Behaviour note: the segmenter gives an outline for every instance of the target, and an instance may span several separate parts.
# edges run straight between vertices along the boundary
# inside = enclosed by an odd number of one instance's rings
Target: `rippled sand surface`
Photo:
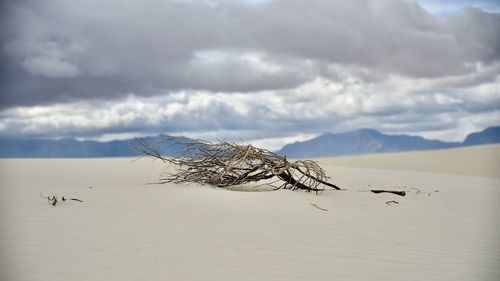
[[[326,191],[319,195],[281,190],[273,192],[237,192],[187,185],[150,185],[164,168],[162,163],[143,159],[46,159],[0,160],[0,280],[500,280],[500,228],[498,221],[500,202],[500,178],[459,174],[456,169],[446,175],[441,168],[431,171],[411,171],[388,169],[398,161],[413,161],[413,170],[423,156],[419,153],[410,153],[398,158],[392,154],[382,155],[380,170],[375,163],[359,162],[366,167],[340,167],[338,159],[320,159],[334,182],[347,190],[341,191]],[[85,202],[68,201],[52,206],[39,194],[81,199]],[[368,189],[386,189],[405,190],[408,196],[402,197],[391,194],[372,194]],[[457,159],[457,149],[438,152],[451,154],[436,159]],[[473,159],[477,165],[488,165],[473,157],[476,148],[469,148],[472,154],[462,160]],[[461,165],[455,160],[448,165]],[[399,203],[385,204],[393,200]]]

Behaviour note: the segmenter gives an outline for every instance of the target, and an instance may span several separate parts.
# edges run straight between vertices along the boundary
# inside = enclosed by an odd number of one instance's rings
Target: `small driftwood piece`
[[[160,143],[150,143],[144,138],[132,147],[143,154],[173,165],[178,169],[161,179],[158,183],[195,183],[223,188],[261,181],[265,181],[275,177],[281,180],[281,185],[270,184],[275,190],[280,189],[301,190],[319,192],[324,190],[325,186],[339,191],[341,188],[327,181],[328,177],[325,172],[315,161],[307,160],[288,161],[286,157],[278,155],[270,151],[249,145],[245,145],[222,141],[214,143],[202,140],[188,140],[175,137],[165,137]],[[177,157],[168,157],[161,155],[159,147],[165,143],[173,144],[182,147],[183,153]]]
[[[385,190],[369,190],[372,192],[377,194],[380,193],[390,193],[401,196],[405,196],[406,194],[406,192],[405,191],[401,191]]]

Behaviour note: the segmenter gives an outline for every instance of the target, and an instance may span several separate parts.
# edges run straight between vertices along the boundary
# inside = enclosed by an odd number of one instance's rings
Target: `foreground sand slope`
[[[335,182],[348,190],[323,192],[319,197],[311,193],[283,191],[269,192],[239,192],[184,185],[145,185],[155,179],[163,168],[161,163],[144,159],[133,162],[129,159],[41,159],[37,160],[0,160],[1,189],[0,220],[0,280],[7,280],[500,280],[500,228],[498,224],[498,209],[500,205],[500,179],[492,178],[421,172],[338,167],[332,165],[336,159],[320,159]],[[39,193],[80,198],[85,203],[69,202],[53,207],[40,197]],[[394,188],[408,191],[408,196],[401,197],[390,194],[373,194],[366,191],[371,188]],[[396,200],[400,204],[386,205],[390,200]],[[328,210],[324,211],[315,208],[311,203]],[[423,156],[414,153],[415,159]]]

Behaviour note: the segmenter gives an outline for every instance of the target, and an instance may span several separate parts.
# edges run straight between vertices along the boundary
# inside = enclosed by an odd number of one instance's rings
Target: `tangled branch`
[[[158,159],[176,166],[176,171],[160,179],[160,183],[195,183],[223,188],[266,180],[276,177],[281,180],[281,185],[272,185],[276,189],[304,190],[318,192],[324,190],[325,185],[340,191],[338,186],[327,182],[327,177],[324,170],[315,162],[311,160],[299,160],[291,162],[284,157],[267,150],[248,145],[244,145],[223,141],[214,143],[201,140],[189,140],[173,137],[166,137],[159,143],[150,143],[145,139],[141,140],[133,147],[144,155]],[[180,145],[183,149],[183,153],[177,157],[168,157],[161,155],[159,148],[166,143]]]

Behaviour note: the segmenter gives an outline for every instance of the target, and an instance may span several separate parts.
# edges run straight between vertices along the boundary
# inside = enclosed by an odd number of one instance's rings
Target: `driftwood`
[[[160,143],[150,143],[145,139],[141,139],[132,147],[144,155],[152,157],[174,165],[177,170],[160,179],[159,183],[195,183],[223,188],[250,183],[269,180],[275,177],[281,180],[281,185],[270,184],[273,188],[278,189],[302,190],[319,192],[324,190],[325,186],[338,190],[342,189],[327,181],[326,173],[316,162],[309,160],[288,161],[286,157],[281,156],[267,150],[248,145],[244,145],[223,141],[214,143],[202,140],[188,140],[172,137],[165,137]],[[160,152],[160,145],[168,143],[182,146],[184,152],[179,157],[165,157]]]
[[[406,194],[406,192],[405,191],[401,191],[385,190],[369,190],[372,192],[377,194],[380,193],[390,193],[401,196],[405,196]]]

